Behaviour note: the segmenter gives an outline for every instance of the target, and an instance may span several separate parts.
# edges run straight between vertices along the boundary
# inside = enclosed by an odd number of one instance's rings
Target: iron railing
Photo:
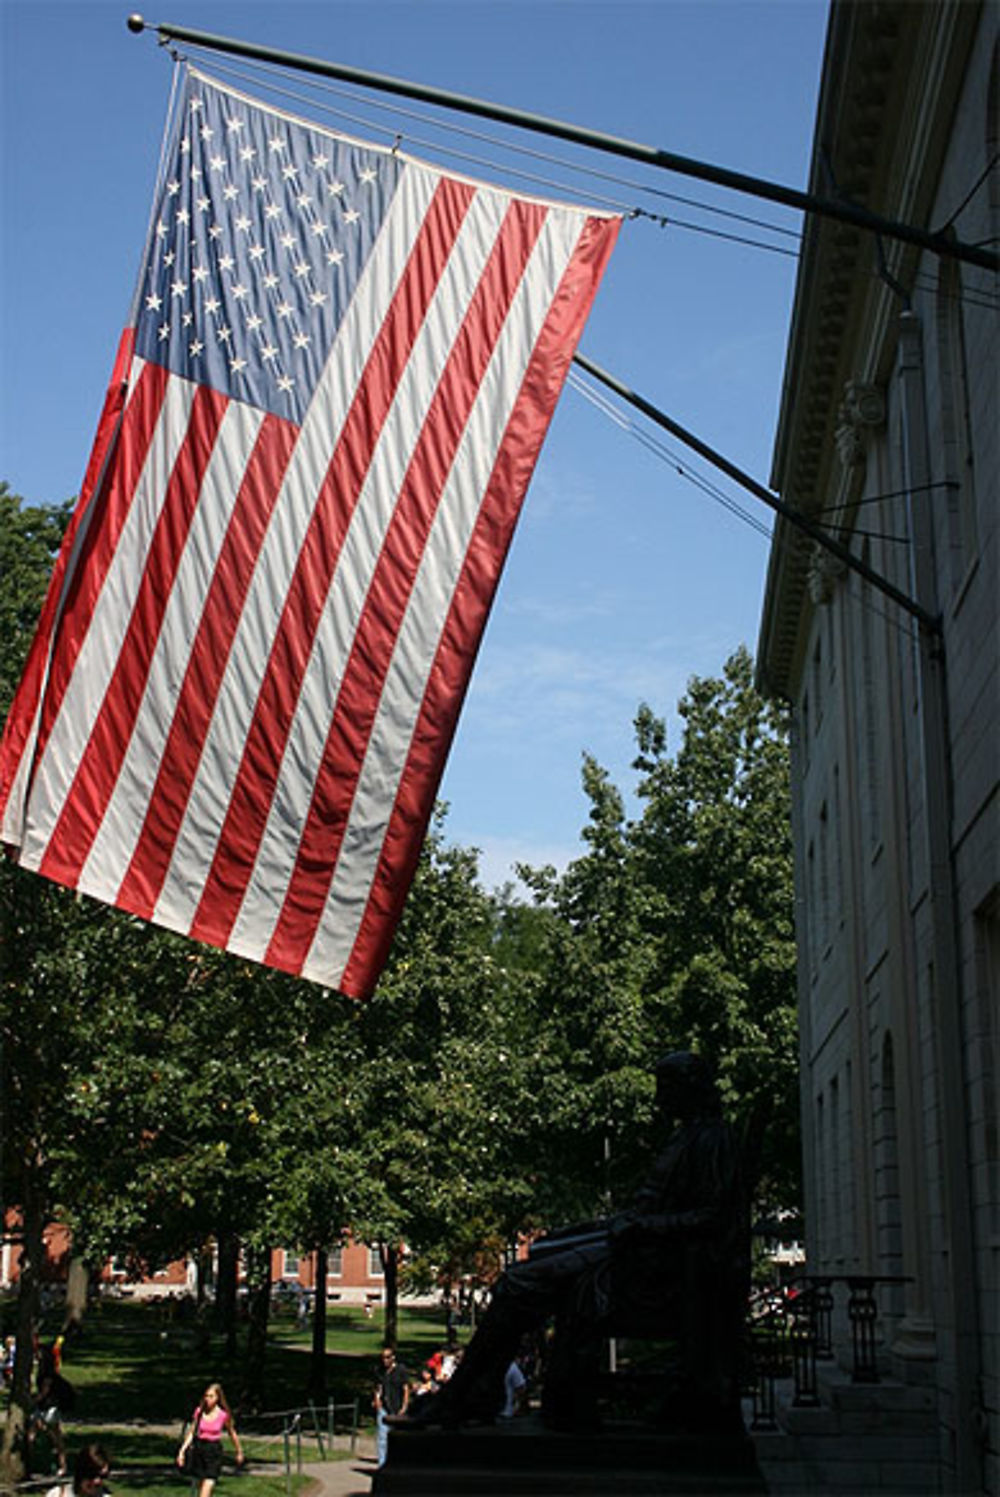
[[[752,1429],[756,1431],[776,1430],[776,1383],[790,1375],[793,1383],[792,1407],[808,1408],[820,1405],[818,1363],[834,1360],[833,1324],[839,1289],[847,1287],[846,1315],[851,1329],[852,1360],[851,1379],[856,1384],[874,1384],[880,1380],[877,1354],[879,1309],[876,1294],[878,1287],[909,1282],[905,1277],[889,1275],[806,1275],[799,1276],[784,1287],[760,1292],[751,1297],[748,1324],[751,1353]]]

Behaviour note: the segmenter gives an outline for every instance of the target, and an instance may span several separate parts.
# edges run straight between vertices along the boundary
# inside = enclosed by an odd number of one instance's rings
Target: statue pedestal
[[[711,1436],[692,1437],[624,1422],[609,1422],[592,1431],[566,1433],[548,1430],[535,1414],[491,1426],[467,1426],[455,1431],[390,1431],[387,1464],[373,1476],[372,1494],[433,1494],[437,1497],[547,1497],[551,1494],[591,1494],[609,1497],[641,1497],[645,1494],[672,1494],[676,1497],[767,1493],[749,1437],[712,1440]]]

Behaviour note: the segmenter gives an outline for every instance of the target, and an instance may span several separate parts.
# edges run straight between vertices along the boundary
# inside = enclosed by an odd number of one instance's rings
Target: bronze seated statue
[[[542,1412],[548,1423],[565,1427],[591,1427],[597,1414],[594,1370],[600,1345],[607,1337],[655,1337],[674,1343],[677,1383],[670,1402],[676,1418],[689,1430],[708,1426],[715,1434],[742,1425],[739,1410],[740,1353],[749,1280],[749,1208],[740,1154],[706,1062],[688,1051],[666,1056],[656,1067],[656,1096],[661,1112],[678,1123],[629,1207],[604,1222],[583,1224],[541,1238],[524,1261],[515,1262],[497,1281],[489,1308],[452,1380],[436,1395],[423,1401],[413,1424],[457,1425],[467,1420],[491,1419],[501,1406],[504,1374],[527,1333],[539,1332],[554,1315],[556,1328],[544,1369]]]

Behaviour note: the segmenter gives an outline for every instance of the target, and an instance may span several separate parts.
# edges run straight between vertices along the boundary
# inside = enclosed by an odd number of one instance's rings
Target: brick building
[[[383,1275],[378,1250],[348,1238],[343,1245],[329,1249],[326,1290],[329,1302],[378,1305],[383,1299]],[[104,1284],[122,1286],[138,1297],[196,1291],[197,1281],[194,1260],[177,1260],[140,1278],[132,1278],[125,1263],[114,1257],[102,1266],[99,1277]],[[282,1248],[272,1250],[272,1283],[276,1292],[315,1292],[316,1255]],[[73,1243],[68,1229],[59,1223],[51,1223],[45,1228],[43,1282],[58,1286],[66,1282]],[[0,1292],[17,1284],[21,1249],[18,1244],[19,1219],[16,1209],[8,1208],[0,1250]]]

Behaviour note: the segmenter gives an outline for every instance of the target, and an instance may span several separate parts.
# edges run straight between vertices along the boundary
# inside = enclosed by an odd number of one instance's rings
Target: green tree
[[[714,1063],[729,1115],[768,1123],[762,1158],[762,1195],[785,1202],[797,1197],[798,1142],[795,968],[787,738],[783,713],[754,692],[750,655],[741,648],[727,661],[720,679],[693,678],[677,710],[684,730],[676,755],[668,755],[666,725],[644,704],[635,718],[638,816],[628,820],[622,795],[594,759],[584,757],[583,787],[591,806],[583,837],[587,850],[558,878],[549,870],[523,872],[549,922],[537,951],[539,1051],[550,1063],[536,1149],[545,1197],[540,1214],[549,1219],[596,1214],[630,1192],[645,1155],[645,1134],[652,1110],[650,1068],[658,1055],[674,1047],[695,1047]]]
[[[80,1023],[73,1001],[76,935],[86,919],[66,894],[26,874],[7,859],[0,859],[0,909],[3,913],[3,938],[0,948],[0,1176],[3,1200],[20,1208],[21,1252],[16,1324],[18,1352],[2,1452],[3,1477],[10,1481],[22,1470],[18,1457],[29,1400],[31,1356],[43,1255],[42,1234],[52,1206],[51,1143],[60,1130],[65,1072],[64,1045],[71,1049]],[[0,711],[6,715],[23,668],[51,569],[69,516],[69,505],[56,509],[26,507],[5,483],[0,486]]]
[[[430,829],[387,966],[374,997],[358,1016],[366,1057],[358,1076],[370,1162],[368,1202],[352,1219],[356,1235],[380,1248],[385,1276],[388,1339],[395,1335],[395,1298],[403,1243],[413,1257],[407,1274],[436,1279],[445,1290],[469,1276],[488,1276],[526,1216],[527,1194],[524,1188],[521,1109],[525,1083],[521,1057],[527,1042],[514,991],[517,981],[494,956],[495,907],[478,883],[475,852],[445,843],[442,807]]]
[[[763,1161],[764,1188],[785,1196],[797,1194],[798,1129],[794,927],[787,726],[783,710],[755,692],[750,654],[741,647],[726,662],[721,679],[693,679],[678,709],[684,725],[683,740],[674,758],[667,757],[665,726],[644,706],[636,720],[638,793],[643,808],[633,836],[638,878],[647,892],[644,934],[655,954],[650,987],[664,1032],[687,1039],[716,1065],[725,1102],[733,1113],[764,1115],[768,1123]]]

